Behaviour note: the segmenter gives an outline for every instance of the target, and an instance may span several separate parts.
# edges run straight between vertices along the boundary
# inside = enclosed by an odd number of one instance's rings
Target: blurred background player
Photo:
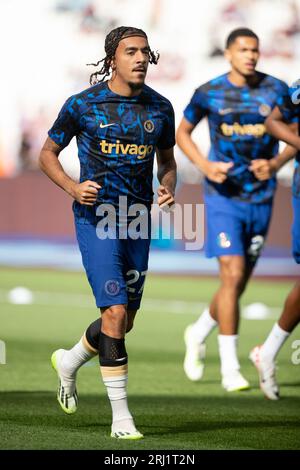
[[[267,130],[275,137],[295,147],[298,151],[296,157],[292,196],[294,217],[292,231],[292,249],[294,258],[296,263],[300,264],[300,136],[300,123],[299,86],[290,88],[290,93],[279,98],[278,104],[267,119],[266,124]],[[283,311],[278,321],[273,327],[265,342],[261,346],[257,346],[250,352],[250,359],[257,368],[259,375],[260,387],[267,398],[274,400],[279,399],[279,389],[275,375],[275,359],[287,338],[298,324],[300,320],[300,282],[297,282],[286,299]],[[298,136],[293,132],[298,129]]]
[[[176,181],[176,166],[173,154],[175,139],[174,115],[172,106],[169,101],[144,84],[149,63],[157,63],[158,57],[150,49],[145,31],[132,27],[118,27],[108,34],[105,41],[105,58],[97,63],[104,62],[101,70],[92,74],[90,80],[95,86],[69,98],[64,105],[51,129],[40,155],[40,165],[43,171],[59,186],[74,198],[73,207],[77,237],[85,270],[101,314],[101,321],[97,320],[91,324],[82,338],[71,350],[60,349],[54,352],[51,361],[59,376],[58,400],[63,410],[70,415],[77,410],[76,373],[78,368],[94,355],[99,354],[101,372],[112,408],[112,421],[111,436],[120,439],[139,439],[144,437],[136,428],[131,414],[128,409],[126,388],[128,373],[128,360],[124,339],[125,333],[132,329],[135,315],[140,305],[148,262],[150,239],[150,210],[153,197],[152,184],[154,154],[157,153],[158,177],[161,185],[158,189],[158,204],[162,207],[172,204]],[[69,143],[76,135],[81,169],[80,183],[74,182],[64,171],[58,159],[59,154]],[[119,196],[127,198],[128,211],[134,204],[139,204],[138,209],[144,216],[147,231],[146,237],[130,238],[130,218],[126,221],[127,209],[123,213]],[[101,239],[98,230],[108,204],[114,209],[119,221],[116,227],[109,227],[109,236]],[[110,80],[102,81],[111,74]]]
[[[231,32],[227,38],[225,56],[231,65],[231,71],[214,79],[197,88],[185,112],[177,132],[177,142],[181,149],[205,176],[206,238],[206,256],[218,258],[221,285],[211,302],[209,309],[205,310],[195,324],[189,325],[185,332],[186,353],[184,361],[184,370],[190,380],[200,380],[203,374],[205,347],[205,339],[219,323],[219,333],[218,340],[221,363],[222,385],[228,392],[249,388],[249,382],[239,373],[240,366],[237,353],[239,314],[239,299],[245,288],[262,249],[271,218],[273,196],[276,185],[275,173],[280,164],[286,162],[295,151],[290,148],[284,149],[283,153],[278,156],[278,140],[267,134],[264,124],[265,119],[275,105],[278,98],[286,92],[287,86],[284,82],[255,70],[259,55],[259,39],[254,32],[246,28],[240,28]],[[204,116],[208,118],[211,142],[211,149],[207,160],[191,137],[193,131]],[[261,181],[260,174],[268,167],[268,179]]]

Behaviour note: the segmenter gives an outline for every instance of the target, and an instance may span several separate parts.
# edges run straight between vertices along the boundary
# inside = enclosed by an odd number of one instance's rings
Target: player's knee
[[[222,274],[222,284],[226,286],[226,287],[234,290],[238,292],[239,294],[242,293],[245,284],[244,279],[244,272],[242,269],[232,268],[225,271],[227,272]]]
[[[102,311],[102,331],[106,334],[111,337],[120,338],[124,337],[126,329],[127,318],[126,305],[118,305],[116,306],[111,306]]]

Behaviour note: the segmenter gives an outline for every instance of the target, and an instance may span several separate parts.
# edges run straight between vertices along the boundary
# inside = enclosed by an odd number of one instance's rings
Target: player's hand
[[[162,185],[160,185],[157,191],[158,197],[157,201],[160,208],[161,209],[168,212],[168,211],[173,209],[175,204],[174,195],[169,189]]]
[[[276,173],[277,169],[276,161],[274,158],[269,160],[263,159],[257,159],[252,161],[250,167],[249,165],[249,170],[253,172],[255,177],[260,181],[264,181],[269,179]]]
[[[226,180],[228,175],[228,171],[234,166],[233,162],[217,162],[207,161],[204,169],[203,172],[208,179],[216,183],[222,183]]]
[[[83,205],[92,206],[95,204],[97,198],[98,192],[98,191],[101,187],[100,185],[93,181],[88,180],[81,183],[78,183],[74,186],[73,191],[73,196],[76,201]]]

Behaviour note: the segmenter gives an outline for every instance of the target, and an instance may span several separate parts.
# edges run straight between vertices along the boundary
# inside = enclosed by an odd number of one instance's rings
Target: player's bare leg
[[[239,372],[240,366],[237,354],[239,318],[240,316],[239,299],[246,286],[252,270],[254,266],[248,266],[245,257],[233,255],[234,256],[222,256],[219,258],[221,286],[218,290],[215,303],[218,317],[219,327],[219,332],[218,341],[221,364],[222,386],[228,391],[234,391],[249,389],[249,383]]]
[[[193,381],[198,381],[202,379],[204,372],[206,350],[206,346],[205,342],[207,338],[218,325],[218,313],[219,289],[215,294],[208,308],[205,308],[203,312],[195,323],[188,325],[184,334],[184,338],[186,349],[183,368],[188,378]]]
[[[276,380],[275,371],[276,367],[275,362],[276,357],[286,340],[300,321],[300,282],[297,282],[286,299],[283,311],[279,320],[273,327],[265,342],[264,342],[262,346],[256,346],[250,353],[249,357],[257,369],[258,370],[260,386],[266,397],[272,400],[279,400],[279,387]]]
[[[280,318],[278,322],[279,327],[286,332],[291,333],[298,324],[300,320],[300,282],[297,282],[289,294],[285,302],[284,309]],[[279,351],[276,348],[275,357]]]
[[[217,321],[211,316],[210,309],[206,308],[195,323],[188,325],[184,333],[184,339],[186,348],[183,367],[187,377],[193,381],[198,381],[202,379],[204,372],[206,349],[205,340],[217,325]]]
[[[220,351],[221,358],[226,354],[226,363],[229,357],[228,377],[226,389],[235,390],[241,390],[249,387],[248,382],[243,378],[239,372],[239,364],[237,356],[237,337],[239,318],[239,299],[245,288],[253,270],[253,264],[246,264],[244,257],[230,256],[224,256],[220,262],[220,268],[221,286],[215,294],[209,306],[194,324],[188,326],[185,332],[186,353],[184,363],[184,369],[189,379],[195,381],[199,380],[203,377],[205,352],[205,340],[218,324],[218,308],[221,304],[222,326],[219,337]],[[224,294],[225,289],[225,304],[223,300]]]
[[[127,310],[125,305],[116,305],[101,309],[102,319],[101,329],[99,343],[99,352],[100,368],[102,376],[112,408],[112,418],[111,437],[122,439],[140,439],[144,437],[136,428],[131,414],[128,408],[126,387],[128,378],[128,359],[124,339],[127,328],[128,319]],[[135,313],[131,312],[129,316],[129,328],[132,326]]]

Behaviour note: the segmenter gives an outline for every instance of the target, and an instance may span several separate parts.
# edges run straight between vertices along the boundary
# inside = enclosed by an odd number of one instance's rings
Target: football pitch
[[[50,366],[50,354],[59,347],[69,348],[78,340],[88,324],[98,316],[85,274],[43,270],[4,269],[0,270],[0,338],[6,345],[7,364],[0,366],[0,449],[104,449],[108,450],[141,449],[300,449],[300,366],[291,362],[293,340],[300,339],[300,328],[296,329],[283,348],[278,359],[277,377],[280,383],[282,400],[276,402],[268,401],[262,395],[258,386],[256,371],[247,359],[250,348],[263,341],[278,316],[285,297],[294,282],[270,282],[262,280],[253,280],[242,300],[243,305],[261,301],[272,308],[273,318],[261,320],[241,319],[239,353],[243,373],[252,385],[251,391],[228,393],[221,389],[216,331],[209,338],[205,373],[202,382],[192,383],[185,377],[182,366],[184,352],[183,333],[185,327],[196,319],[218,285],[218,281],[213,279],[148,276],[146,284],[144,302],[135,322],[135,329],[127,335],[127,349],[129,356],[129,382],[128,386],[129,404],[139,430],[146,436],[139,442],[118,441],[110,438],[110,407],[100,376],[98,360],[94,359],[80,370],[78,376],[79,408],[75,415],[64,415],[56,400],[57,378]],[[13,304],[8,299],[8,292],[17,286],[25,286],[33,292],[33,302],[29,304]]]

